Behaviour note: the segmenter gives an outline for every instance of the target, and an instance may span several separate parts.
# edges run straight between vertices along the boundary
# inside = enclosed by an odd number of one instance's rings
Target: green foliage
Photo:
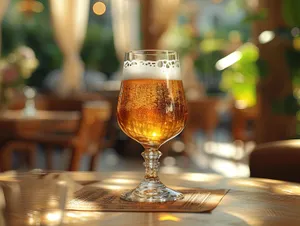
[[[105,73],[110,74],[118,70],[119,64],[116,55],[114,47],[113,36],[112,30],[107,28],[103,28],[97,24],[93,23],[88,26],[88,27],[85,41],[82,48],[81,54],[82,58],[85,63],[87,69],[98,70]]]
[[[282,1],[282,15],[286,23],[291,27],[299,27],[300,25],[300,16],[299,12],[300,6],[300,1],[298,0],[286,0]]]
[[[249,43],[244,44],[239,50],[241,54],[241,59],[230,67],[224,70],[222,74],[222,79],[220,85],[221,90],[225,91],[230,92],[237,101],[242,101],[246,107],[250,107],[256,104],[256,84],[258,80],[259,70],[256,64],[258,59],[259,55],[257,47]]]
[[[185,55],[185,54],[190,52],[193,49],[197,48],[197,44],[198,45],[200,40],[199,40],[191,35],[190,29],[189,27],[184,25],[176,24],[168,30],[168,31],[163,37],[163,42],[167,47],[168,49],[172,49],[176,50],[179,54],[181,56]]]
[[[294,137],[298,139],[299,139],[300,135],[300,119],[298,118],[297,117],[296,131],[297,137]]]
[[[260,58],[256,60],[256,65],[258,70],[258,74],[260,77],[261,78],[265,78],[267,76],[268,72],[268,66],[266,61]]]
[[[300,52],[296,48],[287,48],[285,55],[287,64],[289,65],[289,71],[294,90],[294,94],[295,95],[291,94],[284,98],[280,100],[274,101],[272,104],[273,111],[278,114],[293,115],[297,115],[298,122],[297,129],[297,134],[300,134],[299,129],[300,129],[299,116],[300,107],[299,100],[299,95],[297,96],[296,90],[298,90],[300,86],[300,64],[299,66],[300,58]],[[300,13],[299,15],[300,1],[298,0],[283,0],[282,3],[282,16],[286,23],[290,28],[279,28],[275,30],[276,33],[281,39],[296,43],[295,42],[296,40],[291,33],[290,27],[300,27]]]
[[[232,0],[228,2],[227,7],[227,11],[230,13],[235,13],[242,9],[246,10],[247,8],[247,6],[246,1],[248,0]]]
[[[54,34],[51,23],[48,1],[46,0],[41,0],[45,7],[45,9],[42,13],[34,14],[30,17],[26,17],[18,11],[14,5],[17,1],[13,0],[10,8],[3,22],[2,29],[2,54],[7,55],[17,47],[21,45],[26,45],[33,49],[40,63],[38,68],[27,83],[32,86],[41,87],[43,81],[47,74],[56,69],[61,68],[63,57],[54,39]],[[105,29],[99,24],[92,22],[90,22],[88,26],[86,38],[81,53],[85,65],[89,69],[99,70],[105,73],[110,74],[118,70],[119,63],[116,57],[111,29]]]
[[[60,67],[62,60],[62,56],[55,42],[54,42],[52,29],[48,29],[51,25],[48,18],[46,16],[48,15],[35,15],[34,17],[25,19],[23,15],[19,15],[19,18],[13,18],[15,19],[8,18],[4,21],[3,28],[3,53],[4,55],[8,54],[15,48],[20,45],[26,45],[33,49],[36,55],[40,62],[40,65],[33,75],[28,81],[29,85],[37,86],[41,85],[43,80],[47,74],[51,71]],[[18,20],[17,24],[15,20]]]
[[[210,53],[215,51],[219,51],[223,49],[226,42],[224,41],[226,40],[220,39],[210,38],[208,39],[204,39],[200,44],[200,50],[205,53]]]
[[[295,99],[294,95],[289,95],[283,99],[274,101],[272,103],[272,111],[277,114],[288,115],[296,115],[299,110],[300,110],[299,105],[296,98]]]
[[[299,52],[294,49],[290,48],[286,50],[286,60],[290,68],[290,72],[291,78],[294,84],[300,86],[300,63],[299,65],[300,59],[300,52]]]
[[[227,5],[227,11],[230,13],[235,13],[239,12],[242,8],[246,13],[246,14],[242,22],[250,24],[251,23],[257,21],[265,20],[267,18],[268,14],[268,13],[267,9],[260,9],[255,11],[251,11],[250,12],[249,7],[246,2],[250,0],[230,0]]]
[[[266,19],[268,15],[268,11],[265,9],[261,9],[260,11],[254,12],[248,12],[244,18],[243,21],[245,23],[251,23],[257,21],[265,20]]]
[[[216,70],[215,65],[218,60],[223,56],[221,51],[214,51],[210,52],[201,52],[200,56],[195,60],[194,66],[196,70],[202,74],[206,74],[219,76],[220,74],[220,72]]]
[[[290,68],[290,74],[294,90],[295,91],[299,89],[300,85],[300,64],[299,66],[300,58],[300,52],[292,48],[290,48],[286,50],[286,60]],[[300,108],[299,99],[300,101],[299,94],[297,97],[297,92],[293,92],[296,94],[294,95],[290,95],[284,99],[275,103],[274,104],[275,108],[274,111],[283,114],[295,115],[299,110],[300,112]]]

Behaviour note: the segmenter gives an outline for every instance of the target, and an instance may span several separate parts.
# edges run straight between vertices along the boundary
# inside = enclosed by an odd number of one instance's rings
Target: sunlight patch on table
[[[180,222],[181,220],[180,218],[175,216],[171,214],[163,214],[159,216],[159,221],[167,221]]]

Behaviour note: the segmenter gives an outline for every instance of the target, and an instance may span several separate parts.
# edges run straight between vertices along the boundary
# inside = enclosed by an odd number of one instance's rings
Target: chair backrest
[[[111,106],[108,101],[101,100],[103,101],[88,101],[83,104],[82,117],[78,134],[76,141],[79,146],[86,152],[91,154],[95,153],[99,150],[101,143],[103,145],[106,132],[107,124],[111,116]]]
[[[265,178],[281,180],[289,181],[294,182],[300,182],[300,139],[295,140],[290,140],[273,142],[264,144],[258,145],[250,155],[249,163],[250,169],[250,176],[253,177]]]
[[[52,94],[48,95],[38,94],[35,98],[35,105],[36,109],[40,110],[55,111],[82,111],[82,103],[86,101],[92,101],[101,100],[105,99],[100,95],[95,93],[80,93],[82,94],[72,96],[70,97],[63,98]],[[15,98],[9,106],[9,109],[14,110],[22,110],[25,106],[26,99],[23,95],[19,95],[19,96]]]
[[[216,127],[218,122],[217,105],[220,99],[212,97],[207,97],[209,98],[205,98],[198,100],[192,100],[188,101],[188,115],[187,128],[199,129],[203,129],[206,132],[211,132]]]
[[[238,140],[247,141],[255,140],[255,123],[258,117],[258,105],[251,107],[243,109],[239,109],[235,106],[233,106],[231,110],[232,116],[232,136],[234,140]],[[250,122],[252,122],[254,128],[250,128],[252,133],[249,134],[249,132],[248,123]]]

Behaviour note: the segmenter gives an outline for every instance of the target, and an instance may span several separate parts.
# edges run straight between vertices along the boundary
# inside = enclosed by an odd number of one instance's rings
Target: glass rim
[[[140,50],[134,50],[126,52],[125,51],[126,56],[127,54],[130,55],[130,54],[137,55],[160,55],[158,54],[172,55],[176,56],[178,55],[176,51],[174,50],[168,50],[152,49],[144,49]]]

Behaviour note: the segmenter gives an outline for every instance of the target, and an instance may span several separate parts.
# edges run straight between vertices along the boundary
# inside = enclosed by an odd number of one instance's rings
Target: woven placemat
[[[86,186],[76,192],[74,198],[67,203],[67,210],[90,211],[122,212],[174,212],[191,213],[210,212],[217,206],[228,191],[224,189],[217,190],[197,189],[185,189],[177,190],[184,194],[184,198],[181,200],[173,202],[157,203],[141,203],[125,201],[120,199],[120,195],[128,190],[112,190],[96,187]]]

